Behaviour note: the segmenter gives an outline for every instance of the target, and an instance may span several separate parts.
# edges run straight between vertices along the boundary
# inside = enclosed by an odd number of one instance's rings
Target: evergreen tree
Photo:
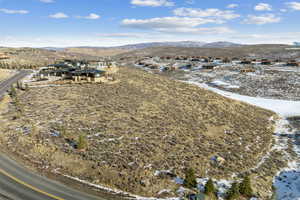
[[[237,199],[240,195],[239,188],[240,190],[239,185],[239,184],[235,182],[234,182],[231,187],[228,191],[226,195],[226,200],[232,200]]]
[[[21,86],[21,82],[19,81],[17,81],[17,88],[19,89],[23,88]]]
[[[15,98],[17,95],[16,90],[14,86],[11,86],[10,93],[9,93],[12,98]]]
[[[253,195],[253,191],[251,185],[251,181],[249,176],[246,176],[241,183],[239,188],[240,194],[247,197],[251,197]]]
[[[209,179],[205,185],[204,189],[204,193],[209,196],[216,196],[216,194],[217,192],[213,182],[212,179]]]
[[[185,179],[183,185],[188,188],[193,189],[191,188],[196,188],[197,186],[196,178],[194,170],[191,168],[190,168],[186,170],[185,175]]]

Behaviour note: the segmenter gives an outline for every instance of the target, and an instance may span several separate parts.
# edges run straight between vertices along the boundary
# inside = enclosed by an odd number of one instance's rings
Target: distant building
[[[7,54],[1,53],[0,54],[0,60],[10,59],[9,58],[9,56],[5,55]]]
[[[241,61],[241,64],[244,65],[248,65],[252,64],[252,61],[248,60],[245,60]]]
[[[267,59],[263,59],[261,62],[262,65],[271,65],[273,63],[271,61]]]
[[[241,73],[245,73],[256,72],[256,70],[251,68],[246,68],[248,69],[241,69],[240,71]]]
[[[300,63],[295,60],[294,60],[287,62],[286,66],[293,67],[299,67],[300,65]]]
[[[88,63],[88,67],[90,68],[94,68],[98,70],[105,70],[107,68],[111,67],[115,67],[116,65],[116,63],[111,61],[101,60],[103,61],[89,61]]]
[[[206,64],[201,67],[204,69],[212,70],[218,65],[215,64]]]
[[[72,80],[75,82],[82,82],[80,81],[93,82],[98,83],[102,81],[102,77],[106,75],[107,75],[107,70],[111,72],[115,65],[110,64],[112,63],[98,61],[92,62],[90,63],[85,61],[69,60],[65,60],[56,64],[50,65],[47,66],[40,69],[39,76],[41,79],[52,76],[62,77],[63,79],[67,79]]]

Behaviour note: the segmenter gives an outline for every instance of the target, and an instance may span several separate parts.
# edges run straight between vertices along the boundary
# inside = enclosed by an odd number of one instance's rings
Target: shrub
[[[212,180],[213,179],[209,179],[205,185],[204,189],[204,193],[209,196],[212,197],[216,197],[216,194],[217,192]]]
[[[188,188],[193,189],[191,188],[196,188],[197,186],[196,178],[194,170],[191,168],[190,168],[186,170],[185,175],[185,179],[183,185]]]
[[[239,184],[235,182],[236,183],[233,183],[231,187],[228,191],[226,195],[226,200],[232,200],[237,199],[240,195],[240,191],[239,193],[240,187],[239,189]]]
[[[240,194],[247,197],[251,197],[253,195],[253,191],[251,185],[250,177],[248,176],[246,176],[240,184],[239,188]]]
[[[17,95],[15,87],[11,86],[10,93],[9,93],[12,98],[15,98]]]

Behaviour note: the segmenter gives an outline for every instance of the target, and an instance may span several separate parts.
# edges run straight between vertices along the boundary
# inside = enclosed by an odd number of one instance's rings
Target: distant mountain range
[[[181,42],[161,42],[145,43],[133,44],[121,46],[118,48],[133,49],[140,49],[152,47],[160,47],[164,46],[177,47],[202,47],[207,44],[203,42],[184,41],[183,41],[179,41]]]
[[[70,47],[71,48],[84,48],[103,49],[121,49],[132,50],[148,48],[153,47],[184,47],[209,48],[218,48],[233,47],[237,47],[242,46],[244,45],[240,44],[229,42],[224,41],[209,43],[193,41],[181,41],[177,42],[162,42],[142,43],[125,45],[121,46],[111,47],[100,47],[90,46]],[[59,50],[69,49],[67,48],[46,47],[44,47],[46,48],[43,49],[61,51]]]

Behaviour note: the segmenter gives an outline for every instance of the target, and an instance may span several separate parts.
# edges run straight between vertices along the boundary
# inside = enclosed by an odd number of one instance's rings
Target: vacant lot
[[[32,88],[27,92],[19,92],[17,106],[11,105],[10,110],[4,116],[2,129],[5,133],[0,140],[16,153],[26,156],[41,166],[59,170],[64,173],[79,177],[95,183],[100,183],[138,194],[151,196],[156,195],[162,189],[169,189],[173,192],[179,187],[168,178],[154,175],[157,170],[170,170],[172,174],[183,177],[184,170],[188,167],[196,169],[197,176],[201,177],[228,178],[235,173],[243,172],[255,166],[272,142],[272,128],[269,119],[274,113],[220,96],[200,88],[134,69],[122,68],[115,76],[117,82],[113,84],[98,84],[66,85],[58,87]],[[85,151],[79,151],[74,147],[77,143],[79,135],[85,136],[87,144]],[[225,161],[218,164],[212,161],[213,156],[219,156]]]

